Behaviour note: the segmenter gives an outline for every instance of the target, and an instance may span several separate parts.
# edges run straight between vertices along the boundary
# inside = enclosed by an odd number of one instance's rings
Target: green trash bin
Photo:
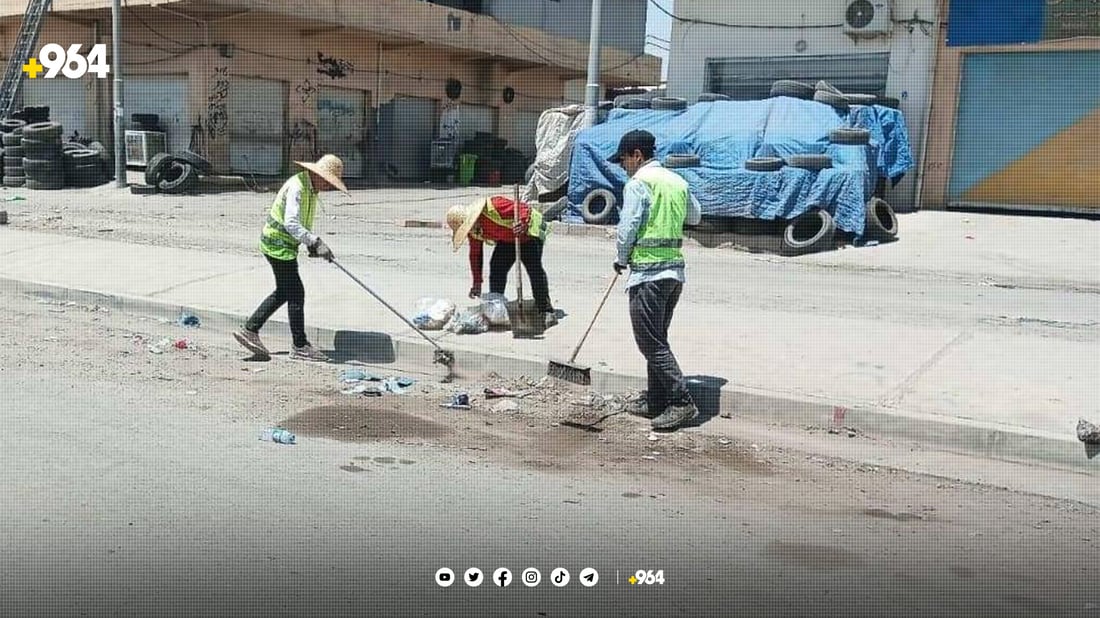
[[[458,183],[463,186],[469,186],[473,181],[475,174],[476,164],[478,159],[477,155],[471,154],[464,154],[459,157]]]

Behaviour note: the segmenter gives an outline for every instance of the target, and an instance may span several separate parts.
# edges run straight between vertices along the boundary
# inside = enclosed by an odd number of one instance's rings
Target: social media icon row
[[[466,570],[463,578],[466,584],[471,587],[478,587],[485,581],[484,573],[475,566]],[[510,570],[506,568],[498,568],[492,575],[492,583],[501,588],[509,586],[513,580],[513,576]],[[524,570],[521,576],[521,580],[526,587],[536,587],[541,583],[542,575],[537,568],[529,568]],[[550,581],[555,587],[563,587],[569,584],[571,576],[567,569],[558,567],[551,572]],[[598,584],[599,578],[599,572],[592,568],[585,568],[580,572],[579,581],[583,587],[592,587]],[[445,588],[451,586],[455,580],[455,574],[453,570],[445,567],[437,570],[435,578],[438,585]]]

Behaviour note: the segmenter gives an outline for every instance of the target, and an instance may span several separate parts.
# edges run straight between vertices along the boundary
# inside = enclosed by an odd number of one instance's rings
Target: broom
[[[576,359],[587,337],[591,331],[603,307],[619,277],[619,273],[616,272],[604,294],[587,328],[568,361],[564,362],[551,360],[548,369],[548,376],[557,378],[577,384],[586,386],[591,384],[591,368],[586,366],[574,364]]]
[[[531,311],[532,306],[525,306],[523,298],[523,268],[522,264],[520,236],[515,234],[515,261],[517,290],[516,315],[511,317],[513,338],[531,339],[543,334],[545,327],[545,319],[541,314]],[[520,213],[520,193],[519,186],[515,184],[514,191],[513,214],[514,221],[518,220]]]

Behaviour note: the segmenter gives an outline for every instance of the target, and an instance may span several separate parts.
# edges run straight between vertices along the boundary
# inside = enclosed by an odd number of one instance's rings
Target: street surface
[[[423,375],[412,393],[373,398],[339,394],[339,367],[294,363],[283,358],[252,364],[225,336],[98,308],[4,293],[0,298],[0,508],[0,614],[16,616],[291,615],[569,616],[838,615],[1095,615],[1100,599],[1096,544],[1100,534],[1096,510],[1076,503],[963,484],[796,452],[762,441],[724,440],[695,428],[651,441],[646,426],[631,418],[613,417],[602,434],[589,434],[559,425],[588,394],[530,376],[531,395],[513,413],[442,410],[437,404],[457,387],[476,393],[494,381],[441,386]],[[445,565],[460,575],[469,567],[542,570],[540,587],[436,586],[433,573]],[[287,446],[258,441],[259,431],[281,422],[299,432],[299,444]],[[663,569],[664,586],[632,586],[624,580],[637,569]],[[190,338],[197,348],[152,354],[147,347],[163,337]],[[549,572],[558,565],[570,569],[575,581],[564,589],[549,585]],[[600,570],[600,583],[590,590],[575,579],[585,566]]]

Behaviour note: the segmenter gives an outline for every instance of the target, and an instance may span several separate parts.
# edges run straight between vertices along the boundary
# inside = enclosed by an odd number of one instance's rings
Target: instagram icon
[[[530,587],[537,587],[541,581],[541,572],[535,568],[526,568],[522,574],[522,581],[525,586]]]

